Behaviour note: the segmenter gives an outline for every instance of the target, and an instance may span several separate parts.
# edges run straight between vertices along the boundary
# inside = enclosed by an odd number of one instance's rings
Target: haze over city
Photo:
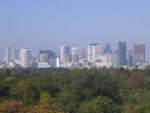
[[[59,46],[63,44],[67,45],[78,46],[86,49],[88,44],[95,42],[101,44],[110,43],[113,48],[117,48],[117,41],[127,41],[127,48],[133,48],[134,42],[146,43],[146,53],[149,49],[150,33],[149,34],[150,26],[150,13],[149,15],[150,7],[149,8],[150,1],[148,0],[140,1],[142,0],[128,0],[124,1],[116,0],[82,0],[77,0],[73,1],[69,0],[25,0],[26,1],[15,0],[11,1],[7,0],[1,0],[0,3],[0,57],[2,58],[5,54],[5,48],[9,46],[11,47],[18,48],[25,47],[31,49],[32,53],[37,55],[40,49],[50,49],[59,52]],[[146,54],[147,60],[149,60],[149,54]]]
[[[150,113],[150,0],[0,0],[0,113]]]

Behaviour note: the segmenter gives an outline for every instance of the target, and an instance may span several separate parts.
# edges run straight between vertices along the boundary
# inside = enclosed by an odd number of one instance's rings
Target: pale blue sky
[[[117,41],[127,41],[129,48],[135,42],[141,42],[145,43],[148,50],[150,43],[150,0],[0,0],[0,56],[4,55],[4,48],[8,46],[17,47],[17,48],[24,47],[31,49],[31,51],[36,53],[40,49],[50,49],[58,51],[61,44],[66,44],[76,46],[86,47],[89,43],[94,42],[98,43],[103,44],[110,42],[113,47],[117,46]]]

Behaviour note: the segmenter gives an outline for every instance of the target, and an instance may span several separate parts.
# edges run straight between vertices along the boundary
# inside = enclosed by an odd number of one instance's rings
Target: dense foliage
[[[0,70],[0,113],[61,113],[150,113],[150,68],[146,68],[145,70],[131,70],[133,71],[122,69],[124,68],[118,69],[107,69],[104,68],[100,69],[71,69],[73,70],[65,69],[6,69]]]

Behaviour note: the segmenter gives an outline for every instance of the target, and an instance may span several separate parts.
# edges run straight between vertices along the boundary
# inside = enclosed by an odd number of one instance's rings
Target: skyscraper
[[[22,68],[28,68],[30,65],[29,61],[30,57],[29,55],[30,53],[28,49],[24,48],[23,47],[20,51],[20,63]]]
[[[44,53],[41,53],[40,56],[40,63],[49,63],[49,61],[48,54]]]
[[[15,55],[15,60],[19,60],[20,58],[20,50],[19,49],[15,49],[15,53],[14,57]]]
[[[87,59],[87,53],[86,49],[81,49],[80,52],[80,60],[85,59]]]
[[[103,49],[103,52],[104,54],[108,54],[112,53],[110,44],[106,44]]]
[[[88,60],[90,63],[94,63],[94,62],[98,57],[98,55],[102,54],[102,49],[99,44],[90,44],[88,47]]]
[[[71,62],[69,61],[71,61],[71,57],[70,46],[68,46],[62,45],[60,48],[60,59],[61,63]]]
[[[72,62],[74,63],[78,63],[79,61],[79,48],[77,47],[73,47],[72,50]]]
[[[50,58],[55,58],[55,52],[52,51],[50,50],[40,50],[40,52],[39,52],[39,57],[40,57],[40,54],[47,54],[48,55],[48,61],[50,61]],[[49,63],[49,62],[48,63]]]
[[[122,66],[126,65],[126,42],[118,42],[118,66]]]
[[[134,65],[137,65],[145,62],[145,44],[134,44]]]
[[[133,66],[133,50],[128,50],[127,53],[127,63],[126,61],[127,65],[132,66]]]
[[[10,62],[14,62],[15,58],[15,52],[13,48],[8,47],[7,49],[6,47],[6,64],[8,64]]]

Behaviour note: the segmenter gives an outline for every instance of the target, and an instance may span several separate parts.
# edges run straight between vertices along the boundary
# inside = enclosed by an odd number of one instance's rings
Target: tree
[[[48,104],[54,101],[54,99],[50,96],[48,92],[42,92],[40,96],[40,101],[39,99],[40,104]]]
[[[88,102],[84,102],[83,105],[82,103],[79,109],[79,112],[82,113],[121,113],[121,110],[118,108],[121,106],[117,107],[116,106],[111,99],[107,99],[109,98],[98,96],[100,97],[98,97],[95,99]]]
[[[142,81],[141,80],[142,74],[138,72],[135,72],[134,75],[129,78],[128,83],[130,89],[135,89],[139,87]]]
[[[34,104],[39,100],[40,92],[40,86],[39,82],[40,83],[37,79],[33,78],[24,78],[26,79],[22,79],[15,84],[12,88],[11,91],[12,91],[12,95],[19,99],[20,99],[24,102],[23,103],[28,105],[29,104]]]

